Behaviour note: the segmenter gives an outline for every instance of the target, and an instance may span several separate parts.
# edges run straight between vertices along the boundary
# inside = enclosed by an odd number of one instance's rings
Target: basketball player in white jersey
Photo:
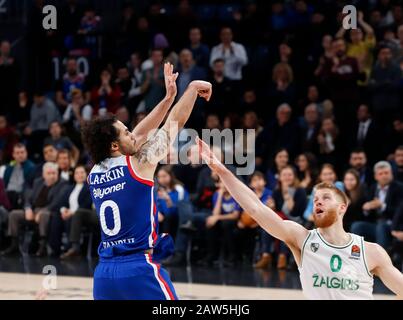
[[[314,221],[317,229],[309,231],[296,222],[281,219],[278,215],[259,200],[255,193],[234,176],[214,155],[206,144],[197,138],[201,157],[219,177],[234,198],[256,221],[263,228],[271,235],[285,242],[291,250],[299,267],[300,278],[304,295],[309,299],[336,299],[340,300],[363,299],[373,299],[373,275],[378,276],[387,287],[401,298],[403,298],[403,274],[393,266],[391,260],[385,250],[377,244],[364,241],[362,237],[343,231],[343,217],[348,206],[348,197],[333,185],[324,183],[317,185],[314,197]]]

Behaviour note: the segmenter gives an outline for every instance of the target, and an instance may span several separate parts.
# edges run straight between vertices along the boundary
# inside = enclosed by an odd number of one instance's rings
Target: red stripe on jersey
[[[127,154],[126,159],[127,165],[130,173],[133,178],[141,183],[142,183],[149,186],[154,186],[154,182],[152,181],[143,179],[136,174],[131,164],[130,156],[128,155]]]
[[[163,277],[161,276],[160,271],[160,265],[153,262],[152,259],[151,255],[149,255],[149,257],[150,263],[154,264],[157,268],[157,274],[159,279],[163,284],[170,297],[171,300],[176,300],[174,295],[171,290],[169,286]]]

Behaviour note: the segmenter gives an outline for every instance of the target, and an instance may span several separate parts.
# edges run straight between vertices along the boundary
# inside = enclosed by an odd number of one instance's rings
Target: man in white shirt
[[[210,66],[212,67],[215,60],[219,59],[223,59],[225,62],[225,68],[224,75],[231,80],[242,80],[242,68],[248,64],[248,59],[246,51],[243,45],[233,41],[233,34],[231,28],[227,27],[221,28],[220,37],[221,43],[213,48],[211,52],[210,59]]]

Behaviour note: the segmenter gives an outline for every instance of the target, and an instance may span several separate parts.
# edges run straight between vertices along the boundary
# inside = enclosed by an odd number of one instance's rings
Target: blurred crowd
[[[120,5],[118,13],[100,9],[99,2],[68,0],[58,2],[59,29],[47,31],[42,28],[42,8],[47,1],[35,0],[30,8],[23,36],[25,47],[22,55],[14,55],[11,39],[0,39],[0,244],[3,255],[25,252],[43,256],[49,254],[66,259],[82,255],[85,249],[83,244],[99,238],[99,228],[86,180],[88,171],[92,165],[81,139],[80,128],[95,117],[113,114],[131,129],[146,116],[165,95],[162,63],[169,60],[179,73],[177,84],[179,99],[190,82],[197,79],[210,81],[214,87],[211,102],[198,101],[186,126],[199,132],[203,129],[253,129],[255,134],[250,136],[245,132],[241,139],[213,147],[219,157],[238,144],[255,158],[256,170],[251,175],[239,177],[255,191],[263,202],[282,217],[312,228],[312,196],[315,184],[322,182],[333,183],[348,194],[351,203],[344,220],[346,229],[386,248],[396,264],[402,264],[403,222],[403,7],[402,1],[382,0],[362,0],[350,1],[357,9],[357,29],[346,30],[342,28],[344,1],[222,1],[221,5],[206,1],[117,1]],[[160,231],[172,234],[175,241],[176,254],[163,263],[170,265],[181,265],[189,261],[206,265],[247,263],[261,269],[275,264],[279,269],[296,267],[286,246],[266,233],[243,211],[208,167],[200,163],[197,151],[192,147],[187,153],[190,164],[161,165],[156,175]],[[56,58],[63,62],[60,72],[54,72]],[[255,148],[246,148],[244,141],[254,142]],[[227,166],[235,173],[236,164]]]

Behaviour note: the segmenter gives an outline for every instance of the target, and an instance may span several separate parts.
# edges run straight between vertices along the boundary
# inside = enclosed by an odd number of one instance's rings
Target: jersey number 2
[[[110,200],[108,200],[103,202],[100,208],[100,220],[102,229],[105,234],[109,236],[114,236],[118,234],[121,228],[121,223],[119,207],[118,206],[115,201]],[[105,215],[105,211],[109,206],[112,210],[113,215],[114,225],[113,229],[109,229],[106,223]]]

